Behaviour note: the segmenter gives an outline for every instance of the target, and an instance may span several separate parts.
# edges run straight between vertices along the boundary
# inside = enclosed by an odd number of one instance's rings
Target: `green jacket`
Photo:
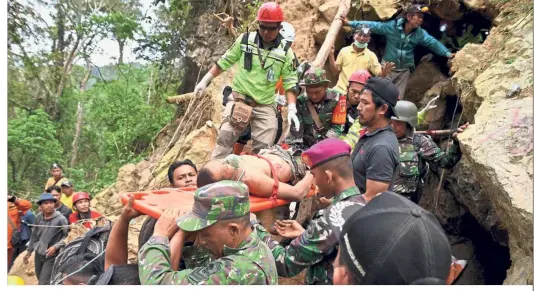
[[[297,107],[297,116],[300,123],[299,132],[291,131],[289,136],[286,139],[286,143],[301,150],[305,150],[322,140],[328,138],[338,138],[342,133],[345,125],[333,125],[331,121],[334,109],[337,105],[341,94],[332,89],[328,88],[326,91],[326,96],[323,101],[317,104],[313,104],[316,110],[323,127],[322,131],[318,129],[307,106],[309,98],[303,94],[298,96],[296,105]]]
[[[273,104],[275,101],[275,86],[282,75],[283,86],[286,91],[296,87],[297,81],[296,61],[294,62],[295,55],[290,47],[286,52],[284,48],[286,44],[285,40],[279,36],[275,41],[274,47],[269,50],[265,50],[259,40],[259,35],[255,32],[250,32],[248,36],[248,47],[253,54],[252,61],[252,69],[249,71],[244,68],[244,58],[247,48],[247,44],[241,44],[244,34],[240,35],[233,44],[217,62],[218,66],[225,71],[233,65],[237,63],[238,67],[235,75],[232,81],[232,89],[240,93],[252,97],[258,104]],[[258,43],[260,43],[259,51],[262,57],[265,61],[264,67],[262,67],[258,55]],[[273,74],[268,74],[271,70]]]
[[[332,284],[333,277],[333,262],[337,254],[337,249],[339,243],[332,230],[331,226],[323,215],[329,209],[335,208],[342,203],[347,203],[365,205],[365,201],[357,187],[353,187],[346,190],[334,198],[332,204],[326,209],[319,211],[314,217],[303,234],[293,240],[289,245],[284,247],[271,237],[264,227],[260,225],[256,226],[259,237],[264,241],[271,250],[276,261],[277,272],[280,277],[293,277],[297,275],[305,269],[308,269],[306,280],[306,284]]]
[[[179,271],[172,271],[170,263],[169,240],[165,237],[153,237],[139,250],[139,276],[142,285],[257,285],[277,285],[278,279],[274,259],[269,249],[259,238],[255,230],[243,241],[237,249],[225,247],[222,259],[212,259],[210,253],[201,248],[184,249],[183,256],[187,269]]]
[[[417,45],[424,45],[437,55],[447,57],[451,54],[443,44],[429,34],[422,28],[417,28],[407,35],[404,32],[403,25],[405,21],[404,17],[386,22],[366,21],[349,21],[349,26],[355,28],[357,25],[362,24],[368,25],[374,34],[384,35],[386,38],[386,46],[383,61],[391,62],[395,63],[396,69],[412,69],[415,67],[414,58],[414,50]]]

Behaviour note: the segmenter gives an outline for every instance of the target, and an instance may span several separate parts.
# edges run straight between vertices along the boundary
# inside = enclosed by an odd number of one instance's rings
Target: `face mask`
[[[354,45],[358,48],[363,49],[367,47],[368,43],[359,43],[358,41],[354,41]]]

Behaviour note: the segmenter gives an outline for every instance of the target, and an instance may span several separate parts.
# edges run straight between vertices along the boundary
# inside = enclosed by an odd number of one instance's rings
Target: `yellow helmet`
[[[9,275],[7,278],[7,285],[25,285],[25,284],[24,280],[20,277],[19,276]]]

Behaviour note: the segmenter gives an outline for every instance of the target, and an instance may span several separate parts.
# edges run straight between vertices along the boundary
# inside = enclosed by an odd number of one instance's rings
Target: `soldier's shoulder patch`
[[[188,275],[188,279],[193,283],[198,284],[209,279],[211,275],[212,275],[218,272],[222,269],[222,265],[220,262],[214,261],[203,267],[199,267],[194,269],[193,272]]]

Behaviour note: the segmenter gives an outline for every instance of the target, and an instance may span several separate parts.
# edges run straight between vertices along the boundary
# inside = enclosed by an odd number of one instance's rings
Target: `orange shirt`
[[[8,202],[8,218],[12,221],[16,228],[20,228],[20,222],[19,211],[23,211],[23,212],[28,210],[31,209],[32,205],[30,201],[22,199],[19,198],[16,203]],[[13,228],[12,228],[10,223],[8,221],[8,249],[12,248],[11,240],[13,232]]]

